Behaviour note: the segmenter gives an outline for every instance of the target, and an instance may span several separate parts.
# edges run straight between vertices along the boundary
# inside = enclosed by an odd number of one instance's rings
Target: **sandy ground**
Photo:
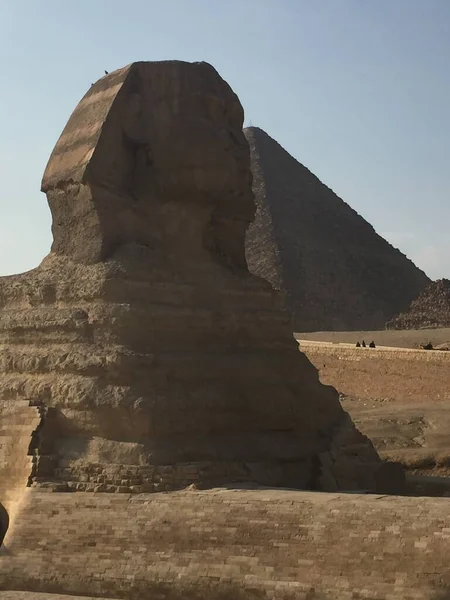
[[[425,344],[430,342],[435,346],[448,342],[450,343],[450,328],[445,328],[441,329],[405,330],[358,331],[320,332],[295,333],[295,337],[299,339],[337,343],[341,342],[354,344],[358,341],[364,340],[368,343],[373,340],[376,345],[403,348],[418,348],[420,344]]]
[[[383,397],[379,397],[379,386],[369,387],[359,396],[345,394],[335,377],[342,383],[346,368],[335,373],[329,366],[317,364],[321,378],[325,383],[333,385],[341,392],[341,402],[344,409],[349,412],[358,428],[371,439],[381,456],[388,460],[400,461],[412,476],[417,475],[450,478],[450,407],[448,400],[440,401],[438,393],[419,399],[410,397],[406,391],[404,399],[395,388],[395,394],[391,395],[392,373],[388,376]],[[354,346],[357,340],[369,342],[373,339],[378,347],[404,348],[417,349],[419,345],[431,341],[433,347],[450,341],[450,328],[443,329],[400,331],[319,332],[294,334],[297,339]],[[379,383],[384,373],[373,373]],[[447,479],[446,489],[450,489],[450,479]],[[350,371],[349,378],[355,375]],[[429,353],[423,350],[424,356]]]

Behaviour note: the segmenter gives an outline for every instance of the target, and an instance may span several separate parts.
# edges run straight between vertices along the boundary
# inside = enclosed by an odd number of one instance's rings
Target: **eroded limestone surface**
[[[244,481],[268,485],[316,489],[373,489],[379,458],[370,442],[357,431],[341,407],[335,389],[320,384],[316,369],[297,348],[279,298],[267,283],[249,273],[244,256],[244,234],[254,215],[248,145],[242,130],[243,110],[234,92],[207,63],[162,62],[133,64],[100,79],[81,100],[69,120],[49,160],[42,182],[52,212],[54,241],[50,255],[32,272],[0,279],[1,398],[38,407],[44,416],[33,448],[34,464],[29,483],[63,491],[144,492]]]

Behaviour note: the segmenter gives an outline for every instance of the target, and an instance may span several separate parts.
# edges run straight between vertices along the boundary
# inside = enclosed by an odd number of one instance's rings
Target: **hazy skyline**
[[[446,0],[320,0],[229,0],[224,4],[205,0],[129,0],[123,3],[116,0],[0,0],[0,40],[3,86],[0,102],[2,185],[0,196],[0,276],[36,267],[51,247],[50,215],[45,196],[39,191],[41,178],[50,153],[72,111],[92,83],[108,72],[137,60],[181,59],[210,61],[238,95],[246,112],[245,124],[261,127],[375,227],[376,231],[400,249],[432,278],[450,277],[450,239],[447,231],[450,214],[450,170],[446,167],[450,134],[450,77],[447,64],[450,53],[450,2]]]

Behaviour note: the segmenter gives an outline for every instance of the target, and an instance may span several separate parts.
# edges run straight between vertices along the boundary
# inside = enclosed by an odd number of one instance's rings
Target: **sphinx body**
[[[323,490],[372,489],[380,460],[369,441],[359,433],[340,406],[337,391],[320,383],[316,369],[297,348],[279,295],[264,281],[248,273],[244,252],[245,232],[254,215],[248,145],[242,131],[243,110],[234,92],[207,63],[162,62],[136,63],[101,78],[77,105],[49,160],[42,183],[53,215],[53,247],[37,270],[0,280],[0,303],[2,346],[0,396],[12,406],[18,402],[38,408],[41,419],[30,448],[34,462],[24,484],[61,490],[143,492],[178,489],[194,483],[201,487],[238,482]]]

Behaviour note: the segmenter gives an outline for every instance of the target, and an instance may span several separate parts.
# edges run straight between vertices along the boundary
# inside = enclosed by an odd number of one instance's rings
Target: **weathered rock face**
[[[450,280],[444,278],[431,283],[411,304],[408,310],[390,321],[385,325],[389,329],[416,329],[439,328],[446,328],[450,327]]]
[[[254,215],[248,147],[242,131],[243,111],[235,94],[210,65],[203,63],[162,62],[134,64],[104,77],[91,88],[75,109],[50,158],[42,183],[53,214],[54,241],[51,253],[34,272],[0,279],[1,334],[2,338],[0,396],[41,406],[46,415],[37,435],[32,483],[62,489],[135,492],[174,489],[193,483],[206,486],[223,482],[250,481],[262,484],[327,489],[372,487],[379,459],[370,442],[358,432],[340,406],[335,389],[321,385],[316,370],[298,350],[278,297],[268,283],[248,273],[244,253],[245,232]]]
[[[244,130],[251,149],[253,186],[257,207],[256,217],[247,234],[246,253],[250,271],[270,281],[274,287],[286,293],[295,332],[315,331],[383,329],[387,320],[406,308],[431,280],[400,252],[378,235],[368,223],[261,129],[252,127]]]

